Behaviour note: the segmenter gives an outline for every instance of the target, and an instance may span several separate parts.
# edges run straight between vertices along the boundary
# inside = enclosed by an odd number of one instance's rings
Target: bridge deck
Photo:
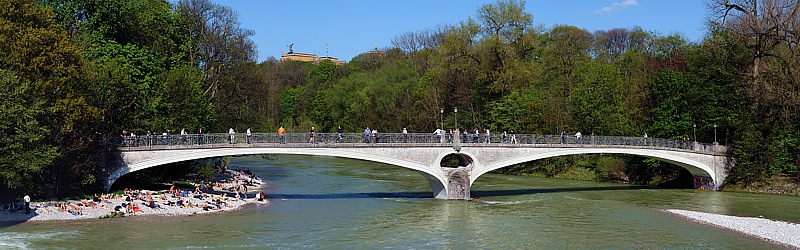
[[[332,133],[321,133],[315,134],[313,141],[307,133],[288,133],[283,137],[284,144],[277,133],[252,133],[249,139],[245,134],[235,134],[231,143],[231,135],[218,133],[214,134],[165,135],[122,137],[115,144],[118,149],[124,151],[135,151],[224,148],[269,147],[302,148],[342,148],[375,147],[397,148],[406,147],[454,147],[452,134],[443,135],[444,138],[429,134],[414,134],[384,133],[368,138],[359,133],[351,133],[339,135]],[[521,134],[519,135],[498,135],[484,136],[463,135],[456,141],[462,141],[459,145],[463,147],[554,148],[624,148],[664,150],[714,155],[724,155],[727,149],[725,146],[688,141],[653,138],[648,139],[636,137],[594,136],[579,138],[572,136],[562,137],[555,135],[543,135]]]

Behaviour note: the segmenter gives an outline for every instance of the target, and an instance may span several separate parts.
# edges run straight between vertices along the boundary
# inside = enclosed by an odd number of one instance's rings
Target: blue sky
[[[454,24],[475,16],[479,7],[496,1],[482,0],[443,0],[425,1],[417,0],[395,1],[333,1],[311,0],[283,1],[211,0],[217,3],[232,7],[239,15],[239,20],[243,28],[254,30],[256,34],[251,38],[257,46],[259,62],[271,56],[279,59],[281,54],[288,51],[287,45],[294,43],[294,52],[325,55],[327,46],[328,55],[347,61],[359,54],[373,49],[376,43],[381,48],[391,46],[391,40],[395,35],[409,31],[417,31],[440,25]],[[706,11],[703,0],[573,0],[567,1],[545,0],[532,0],[526,2],[526,10],[533,15],[535,25],[541,24],[548,28],[559,24],[576,26],[590,31],[639,26],[648,31],[654,31],[664,35],[678,33],[691,42],[701,41],[706,32],[704,23]]]

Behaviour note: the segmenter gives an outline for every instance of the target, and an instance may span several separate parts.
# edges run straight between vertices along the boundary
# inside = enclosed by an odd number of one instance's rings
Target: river
[[[13,223],[0,226],[0,248],[21,249],[55,248],[60,249],[92,248],[105,249],[179,249],[196,248],[229,249],[365,249],[389,248],[410,249],[593,249],[601,248],[768,249],[776,246],[725,230],[700,225],[659,211],[668,208],[690,210],[740,216],[757,216],[796,223],[800,223],[800,198],[794,197],[705,191],[637,188],[627,185],[490,174],[480,177],[473,186],[473,197],[480,197],[480,202],[452,201],[432,199],[430,185],[422,175],[402,168],[363,161],[326,157],[278,156],[275,160],[252,156],[233,158],[231,167],[249,168],[267,181],[266,193],[271,201],[268,205],[253,204],[237,211],[209,215],[165,217],[157,216],[138,216],[115,219]]]

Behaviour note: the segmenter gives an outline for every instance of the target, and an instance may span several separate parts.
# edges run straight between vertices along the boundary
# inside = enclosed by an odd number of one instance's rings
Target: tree
[[[710,3],[711,13],[709,23],[714,30],[726,31],[729,38],[727,41],[744,45],[748,50],[750,62],[750,69],[746,71],[748,87],[743,88],[744,92],[751,100],[751,112],[757,115],[755,119],[776,121],[778,124],[767,124],[759,130],[766,132],[776,127],[790,126],[797,116],[796,108],[800,103],[800,96],[786,93],[796,93],[797,76],[799,71],[797,40],[796,35],[800,26],[800,2],[793,0],[762,1],[758,0],[744,1],[718,0]]]
[[[622,75],[618,68],[614,65],[601,60],[596,60],[581,69],[582,80],[570,91],[568,102],[570,111],[576,129],[600,135],[630,135],[636,132],[634,119],[628,111],[626,103],[630,101],[630,95],[624,87]]]
[[[800,27],[800,2],[793,0],[752,0],[748,1],[719,0],[709,3],[710,14],[709,23],[717,38],[709,41],[724,43],[716,45],[725,48],[745,48],[737,52],[746,55],[746,70],[739,71],[744,84],[735,88],[747,98],[748,110],[737,116],[744,121],[738,128],[735,143],[739,148],[754,149],[759,152],[734,151],[740,160],[733,172],[743,178],[731,178],[732,181],[741,180],[746,184],[761,180],[767,175],[789,171],[793,159],[800,159],[800,154],[792,153],[795,143],[784,139],[794,137],[800,127],[796,122],[800,117],[800,96],[797,92],[800,63],[798,59],[797,34]]]
[[[698,92],[684,74],[668,70],[660,73],[653,82],[648,84],[648,99],[650,102],[650,115],[648,118],[649,127],[647,130],[654,138],[667,138],[678,139],[690,137],[693,125],[692,112],[693,109],[692,104],[698,102],[694,99],[698,96]]]
[[[525,12],[525,1],[507,0],[501,0],[493,4],[485,4],[478,10],[477,17],[482,26],[484,36],[489,37],[495,35],[502,37],[506,41],[512,43],[516,43],[532,25],[533,17],[530,13]]]
[[[5,118],[0,120],[0,170],[0,180],[5,188],[13,189],[34,190],[35,182],[52,164],[59,155],[57,147],[47,142],[47,138],[50,131],[44,124],[40,124],[37,118],[44,114],[42,101],[29,94],[31,84],[21,79],[12,72],[4,69],[0,69],[0,116]]]
[[[445,35],[447,34],[451,27],[443,25],[438,25],[433,28],[429,28],[419,31],[408,31],[394,36],[391,40],[392,46],[401,50],[407,54],[415,54],[424,49],[436,49],[443,41]]]
[[[471,123],[477,126],[481,124],[482,118],[480,111],[487,95],[482,95],[485,91],[485,86],[474,80],[478,77],[478,65],[482,63],[477,51],[478,35],[480,31],[480,27],[476,21],[471,18],[453,27],[437,50],[437,55],[433,56],[435,63],[434,68],[427,71],[422,77],[420,84],[420,92],[415,94],[418,101],[415,108],[424,114],[434,114],[442,107],[458,106],[464,115],[471,119],[463,119],[465,125]],[[425,130],[435,128],[437,117],[425,117]]]
[[[208,104],[207,97],[203,94],[202,77],[202,72],[195,68],[186,65],[182,67],[178,67],[162,73],[156,77],[156,82],[161,83],[157,92],[162,93],[159,98],[163,100],[157,108],[158,114],[149,125],[156,128],[167,128],[179,126],[182,128],[186,128],[190,131],[196,131],[200,128],[204,128],[208,129],[215,117],[213,110]]]
[[[233,68],[238,65],[255,61],[255,46],[249,38],[255,32],[240,27],[237,13],[228,7],[212,3],[207,0],[183,0],[178,3],[178,12],[182,17],[183,32],[190,34],[190,43],[187,50],[191,61],[194,65],[199,66],[204,73],[205,87],[204,91],[212,105],[217,105],[220,89],[226,88],[226,77],[230,77]]]
[[[90,61],[85,68],[87,85],[86,89],[94,97],[91,101],[94,106],[101,107],[105,119],[104,131],[127,130],[168,129],[162,125],[157,127],[147,122],[156,120],[158,116],[167,114],[159,114],[159,108],[163,103],[162,94],[157,77],[165,68],[162,60],[148,49],[131,43],[124,45],[120,44],[113,40],[98,40],[86,52],[86,58]]]
[[[594,49],[598,57],[613,61],[621,57],[628,49],[631,44],[629,36],[630,36],[630,32],[626,29],[622,28],[616,28],[605,31],[606,30],[599,30],[594,32],[595,41],[594,45]]]
[[[18,120],[10,120],[5,126],[17,126],[20,130],[13,132],[1,132],[7,135],[14,136],[7,146],[11,153],[19,149],[19,143],[29,144],[22,147],[32,151],[31,167],[22,170],[17,177],[32,178],[37,182],[36,189],[43,189],[47,196],[56,196],[61,185],[74,190],[93,183],[92,178],[93,166],[88,158],[73,158],[84,153],[92,144],[93,130],[89,128],[98,117],[97,110],[86,102],[77,78],[82,65],[79,51],[69,40],[66,34],[54,20],[54,15],[49,9],[21,0],[0,1],[0,45],[0,69],[12,71],[14,76],[5,75],[5,93],[25,93],[12,97],[16,100],[1,103],[8,103],[10,108],[7,115],[21,115]],[[27,111],[19,105],[37,108],[40,112]],[[61,171],[73,173],[69,176],[59,175]],[[77,182],[67,181],[76,178],[83,180]],[[47,170],[39,171],[41,166],[47,166]],[[22,159],[27,159],[27,156],[16,155]]]
[[[421,38],[418,32],[408,31],[394,36],[391,40],[392,46],[400,49],[408,54],[413,54],[417,52],[422,49],[421,42]]]
[[[752,63],[752,69],[750,73],[752,87],[758,92],[761,69],[765,66],[762,62],[764,58],[780,56],[774,52],[781,45],[791,41],[797,31],[798,18],[800,14],[800,3],[796,0],[718,0],[708,3],[712,12],[708,20],[713,29],[729,30],[751,49]]]
[[[525,72],[520,64],[524,57],[520,57],[522,46],[517,44],[522,43],[524,37],[529,33],[533,20],[532,15],[524,11],[525,1],[518,2],[512,1],[500,1],[493,4],[483,5],[478,11],[477,20],[481,25],[481,32],[483,36],[477,47],[477,51],[480,58],[480,72],[477,80],[487,85],[488,94],[501,95],[519,87],[526,80],[513,78],[520,72]],[[498,96],[489,96],[491,100]]]
[[[547,127],[553,129],[549,131],[557,132],[572,124],[567,103],[571,90],[580,80],[579,69],[591,59],[589,54],[592,47],[593,37],[588,31],[572,26],[557,26],[546,33],[540,60],[540,78],[542,85],[537,87],[545,88],[548,104],[551,109],[547,111]]]

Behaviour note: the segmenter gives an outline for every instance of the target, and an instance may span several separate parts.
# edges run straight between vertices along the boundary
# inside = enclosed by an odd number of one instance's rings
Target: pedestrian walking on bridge
[[[279,136],[280,144],[285,144],[285,133],[286,131],[284,127],[282,126],[281,125],[277,131]]]
[[[247,144],[251,144],[251,129],[249,126],[247,130],[246,129],[246,134]]]
[[[314,127],[312,126],[309,133],[310,139],[309,138],[309,143],[314,143],[314,133],[315,135]]]

